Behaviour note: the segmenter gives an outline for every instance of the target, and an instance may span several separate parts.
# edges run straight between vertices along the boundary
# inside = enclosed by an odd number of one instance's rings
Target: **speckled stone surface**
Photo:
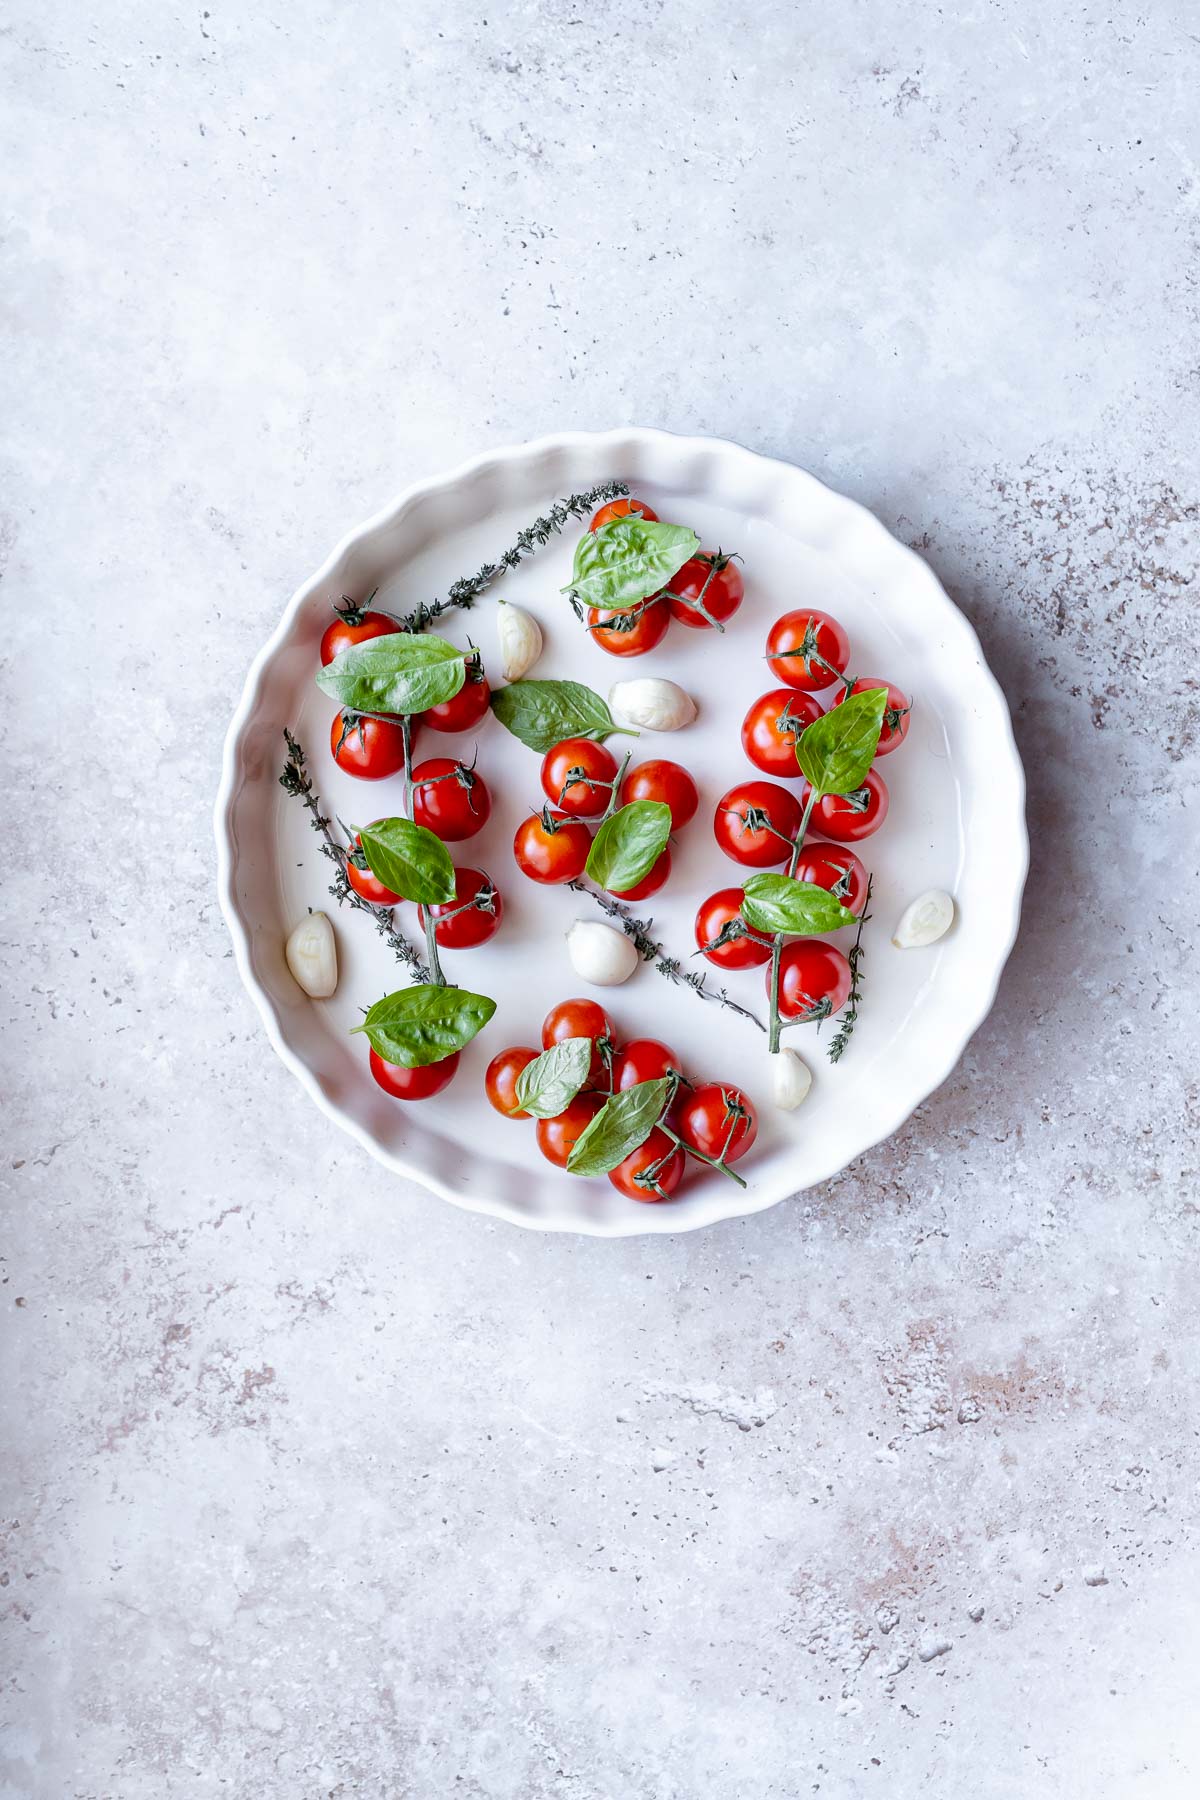
[[[14,0],[0,29],[4,185],[2,482],[5,879],[2,1687],[1,1800],[441,1800],[849,1800],[971,1793],[985,1800],[1177,1800],[1200,1785],[1196,1569],[1198,1282],[1195,971],[1198,79],[1195,8],[1040,4],[650,5],[170,7],[120,0],[100,11]],[[236,976],[214,893],[210,814],[224,729],[248,661],[289,594],[339,535],[411,478],[546,429],[629,421],[729,436],[801,463],[863,501],[925,554],[972,619],[1010,696],[1029,775],[1033,863],[1024,930],[992,1015],[955,1075],[897,1136],[824,1188],[752,1221],[657,1243],[543,1239],[460,1213],[388,1178],[314,1109],[270,1051]]]

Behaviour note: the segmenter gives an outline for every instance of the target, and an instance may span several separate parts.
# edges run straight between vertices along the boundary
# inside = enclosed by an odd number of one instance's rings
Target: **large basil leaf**
[[[543,754],[565,738],[581,737],[601,742],[613,734],[639,736],[638,732],[617,726],[604,699],[584,685],[570,680],[517,680],[493,693],[491,703],[495,715],[503,725],[528,747]]]
[[[671,809],[662,801],[635,801],[623,807],[602,822],[596,834],[585,867],[585,873],[602,888],[622,894],[633,887],[649,873],[666,846],[671,830]]]
[[[819,795],[852,793],[862,785],[875,757],[887,700],[887,687],[881,687],[852,695],[841,704],[834,706],[804,730],[795,744],[800,770]]]
[[[554,1118],[564,1110],[581,1090],[589,1073],[594,1045],[589,1037],[568,1038],[551,1047],[522,1070],[516,1082],[516,1097],[520,1107],[538,1119]]]
[[[855,915],[847,909],[825,888],[778,873],[759,873],[749,876],[744,885],[744,899],[740,910],[745,921],[756,930],[769,934],[783,933],[809,935],[831,931],[855,921]]]
[[[317,685],[342,706],[354,711],[405,714],[420,712],[454,697],[465,683],[465,653],[437,636],[397,632],[348,647],[316,675]]]
[[[562,591],[573,593],[583,604],[607,610],[626,610],[662,587],[700,548],[700,539],[688,528],[627,516],[614,521],[595,532],[585,532],[577,545],[571,582]]]
[[[492,1017],[497,1004],[490,998],[449,986],[419,985],[387,995],[372,1006],[362,1023],[351,1030],[364,1033],[377,1053],[387,1061],[412,1069],[440,1061],[469,1043]]]
[[[674,1084],[669,1076],[639,1083],[612,1096],[581,1134],[569,1152],[567,1172],[587,1176],[607,1173],[644,1142],[660,1119],[667,1097]]]
[[[455,871],[448,851],[435,833],[402,817],[392,817],[376,821],[359,832],[360,842],[370,871],[389,889],[418,904],[429,905],[448,903],[456,897]]]

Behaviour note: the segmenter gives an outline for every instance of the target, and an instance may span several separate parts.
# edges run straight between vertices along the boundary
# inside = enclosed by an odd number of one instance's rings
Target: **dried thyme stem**
[[[851,988],[841,1026],[827,1048],[827,1054],[832,1064],[838,1062],[846,1048],[858,1017],[858,1008],[861,995],[860,966],[864,956],[862,940],[863,928],[869,917],[869,910],[874,877],[869,875],[867,892],[859,919],[855,942],[848,955],[851,974]]]

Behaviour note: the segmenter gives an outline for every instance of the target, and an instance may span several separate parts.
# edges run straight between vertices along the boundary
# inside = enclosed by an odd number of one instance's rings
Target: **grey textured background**
[[[9,807],[4,884],[5,1287],[2,1800],[385,1797],[737,1800],[924,1795],[1171,1800],[1197,1791],[1197,1038],[1194,1001],[1198,40],[1191,4],[786,4],[238,6],[16,4],[3,20],[3,724]],[[1024,930],[993,1015],[956,1074],[898,1136],[827,1187],[758,1219],[663,1243],[542,1240],[462,1214],[388,1179],[314,1109],[269,1051],[235,973],[214,896],[210,814],[224,729],[248,660],[293,588],[341,533],[412,477],[546,429],[632,422],[731,436],[814,469],[923,550],[976,624],[1011,698],[1030,777],[1034,862]]]

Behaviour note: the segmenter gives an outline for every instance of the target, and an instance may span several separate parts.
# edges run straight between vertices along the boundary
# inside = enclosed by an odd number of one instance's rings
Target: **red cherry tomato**
[[[723,623],[737,611],[743,599],[744,585],[740,572],[732,559],[724,555],[701,553],[684,564],[667,585],[671,597],[669,603],[672,617],[685,626],[695,629],[711,629]]]
[[[771,782],[754,780],[733,786],[718,803],[714,818],[714,834],[719,847],[733,860],[746,866],[764,868],[787,861],[791,853],[791,844],[800,826],[802,815],[801,803],[791,791]]]
[[[666,759],[657,759],[630,768],[621,786],[619,799],[622,806],[642,800],[663,802],[670,807],[672,831],[678,831],[688,824],[698,810],[699,796],[694,779],[681,765]]]
[[[781,953],[778,998],[780,1017],[790,1021],[820,1020],[840,1010],[849,995],[852,977],[848,959],[839,949],[818,939],[799,939],[784,945]],[[766,991],[770,995],[771,973],[769,968],[766,975]]]
[[[467,661],[464,685],[451,699],[427,709],[421,716],[430,727],[442,733],[467,731],[474,728],[489,711],[491,690],[477,653]]]
[[[486,873],[476,868],[460,867],[455,870],[455,899],[451,902],[433,905],[429,911],[435,922],[434,929],[437,945],[449,949],[463,949],[477,946],[489,940],[499,928],[503,914],[502,898]],[[418,907],[418,916],[423,927],[425,922],[425,907]],[[482,904],[474,904],[481,895]]]
[[[515,1046],[501,1051],[489,1063],[485,1076],[485,1092],[492,1107],[505,1117],[515,1119],[528,1119],[531,1115],[519,1106],[516,1094],[516,1082],[521,1073],[540,1053],[536,1049],[526,1046]]]
[[[606,890],[623,902],[638,902],[659,891],[666,883],[670,877],[672,862],[670,847],[665,847],[649,871],[640,881],[630,888],[622,889],[611,888]]]
[[[608,1174],[610,1182],[619,1192],[636,1201],[655,1203],[669,1200],[683,1179],[686,1167],[686,1155],[660,1127],[656,1126],[642,1145],[632,1152]]]
[[[828,795],[817,802],[812,815],[812,826],[832,839],[845,843],[858,842],[872,835],[884,823],[889,807],[889,797],[886,784],[876,770],[872,769],[868,774],[862,787],[854,793],[846,796]]]
[[[771,670],[779,680],[798,690],[819,692],[829,687],[845,669],[850,657],[849,641],[841,625],[826,612],[799,609],[785,614],[773,625],[768,635],[766,647]]]
[[[606,1096],[598,1093],[579,1093],[562,1113],[553,1118],[537,1120],[536,1139],[543,1156],[558,1167],[565,1168],[571,1149],[596,1114],[605,1103]]]
[[[569,738],[554,746],[544,757],[541,768],[541,786],[548,799],[565,814],[575,817],[589,817],[602,813],[609,803],[612,785],[617,772],[617,761],[605,746],[585,738]]]
[[[886,687],[888,696],[876,756],[887,755],[899,746],[907,735],[912,705],[911,699],[899,688],[881,678],[860,677],[847,689],[843,687],[835,697],[833,704],[840,705],[850,695]]]
[[[320,654],[322,665],[327,666],[345,649],[370,639],[395,633],[401,629],[397,622],[383,613],[348,605],[337,610],[338,616],[326,629],[321,639]]]
[[[592,845],[592,835],[586,824],[546,807],[540,812],[523,821],[515,834],[513,847],[516,864],[527,877],[542,884],[558,884],[577,879],[582,875]]]
[[[695,935],[697,946],[711,963],[724,969],[743,969],[763,964],[771,958],[771,948],[746,935],[733,936],[713,950],[705,949],[705,945],[713,943],[731,921],[740,916],[740,909],[744,899],[744,890],[739,887],[729,887],[712,894],[701,906],[696,916]]]
[[[387,888],[370,870],[361,847],[361,839],[357,834],[346,865],[346,874],[351,887],[363,898],[376,905],[393,906],[403,903],[403,897]]]
[[[337,765],[345,772],[360,779],[379,780],[396,774],[404,768],[403,732],[399,720],[375,718],[343,710],[334,716],[331,731],[331,749]]]
[[[427,1098],[443,1090],[455,1076],[459,1061],[459,1053],[455,1052],[438,1062],[411,1069],[386,1061],[372,1047],[369,1058],[371,1072],[379,1086],[395,1098],[412,1101]]]
[[[676,1110],[674,1128],[685,1144],[707,1156],[731,1163],[743,1156],[753,1145],[757,1132],[757,1116],[751,1103],[741,1090],[728,1084],[709,1083],[683,1095]]]
[[[640,609],[635,607],[623,612],[589,608],[587,618],[587,627],[593,641],[610,654],[625,657],[638,656],[654,648],[663,638],[670,622],[668,605],[653,595]]]
[[[682,1074],[682,1065],[674,1050],[661,1041],[648,1038],[640,1038],[628,1041],[615,1057],[613,1065],[613,1090],[620,1091],[648,1080],[656,1080],[672,1072]]]
[[[592,1084],[601,1083],[607,1088],[607,1062],[599,1046],[602,1041],[612,1047],[615,1036],[613,1025],[603,1007],[589,998],[572,998],[559,1003],[551,1009],[543,1021],[541,1036],[544,1051],[571,1037],[584,1037],[593,1039],[594,1048],[588,1079]]]
[[[658,522],[658,514],[644,502],[631,496],[618,499],[603,506],[596,512],[591,521],[589,530],[595,532],[616,519],[632,515],[640,517],[651,522]]]
[[[790,687],[774,688],[756,700],[748,710],[741,728],[741,740],[746,756],[758,769],[777,777],[799,779],[799,771],[795,749],[796,741],[803,730],[821,716],[822,708],[814,697]]]
[[[834,895],[844,907],[856,914],[861,913],[866,900],[868,881],[867,869],[849,847],[815,839],[806,841],[795,871],[796,879],[823,887]]]
[[[491,810],[491,797],[483,778],[452,758],[434,757],[421,762],[413,771],[412,817],[415,823],[432,831],[445,842],[463,840],[476,834],[487,821]]]

